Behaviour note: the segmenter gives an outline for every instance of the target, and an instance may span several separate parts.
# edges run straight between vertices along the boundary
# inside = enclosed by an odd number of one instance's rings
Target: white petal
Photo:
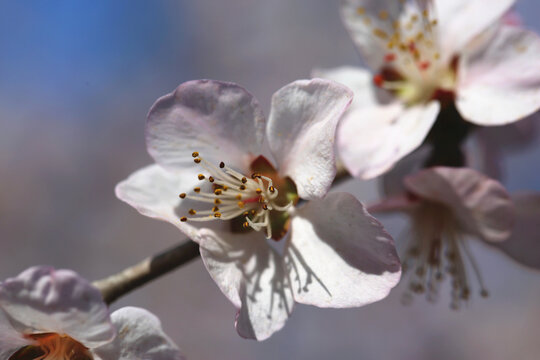
[[[537,111],[540,107],[540,37],[532,32],[509,26],[501,26],[495,37],[491,40],[487,46],[476,52],[464,55],[461,62],[456,104],[463,117],[476,124],[485,126],[505,124],[519,120]]]
[[[389,19],[398,19],[402,9],[399,1],[391,0],[342,0],[340,10],[342,20],[356,46],[361,54],[363,59],[371,69],[378,71],[383,64],[383,57],[389,52],[385,42],[378,38],[373,33],[374,27],[379,28],[389,34],[393,34],[392,21],[377,21],[381,11],[385,11],[388,15]],[[359,6],[365,10],[365,15],[359,14]]]
[[[511,236],[506,241],[495,244],[508,255],[520,263],[533,268],[540,269],[540,193],[521,193],[511,196],[516,210],[516,221]]]
[[[184,359],[179,349],[174,343],[163,331],[160,321],[156,316],[144,309],[133,307],[124,307],[114,312],[111,317],[118,333],[113,342],[98,348],[93,351],[104,360],[179,360]]]
[[[179,218],[185,215],[187,211],[182,211],[183,206],[178,194],[185,192],[187,193],[200,182],[197,177],[197,173],[192,169],[187,168],[181,172],[171,172],[156,164],[138,170],[117,185],[115,191],[118,198],[132,206],[143,215],[169,222],[177,227],[189,237],[195,240],[197,235],[197,229],[188,222],[181,222]]]
[[[182,169],[193,162],[191,155],[195,150],[206,159],[217,164],[221,161],[240,169],[246,169],[251,159],[259,154],[264,135],[265,120],[256,99],[244,89],[236,84],[207,80],[197,80],[183,83],[172,93],[159,98],[149,112],[146,127],[146,137],[148,152],[161,165],[171,169]]]
[[[327,192],[334,178],[336,171],[335,165],[334,142],[336,125],[353,98],[352,92],[344,86],[331,81],[320,79],[296,81],[280,89],[273,95],[270,115],[267,130],[267,136],[270,148],[278,164],[280,174],[290,176],[296,184],[299,196],[305,199],[321,197]]]
[[[406,108],[401,104],[396,102],[389,105],[361,108],[347,113],[338,129],[338,147],[340,155],[345,165],[352,175],[364,179],[368,179],[378,176],[393,167],[395,163],[421,145],[436,119],[441,105],[436,100],[424,105],[419,105]]]
[[[472,169],[466,168],[434,167],[419,172],[404,179],[407,189],[422,198],[444,204],[451,208],[464,231],[477,236],[489,242],[498,242],[506,240],[510,235],[513,226],[515,213],[510,196],[501,184]]]
[[[297,212],[292,221],[290,242],[287,252],[290,262],[291,279],[296,301],[321,307],[355,307],[365,305],[383,299],[398,282],[401,274],[400,264],[393,240],[378,221],[367,213],[363,205],[351,195],[346,193],[330,193],[324,199],[311,201]]]
[[[358,108],[370,107],[376,105],[381,105],[390,102],[392,98],[388,92],[375,86],[373,82],[373,74],[369,71],[359,67],[345,66],[331,69],[316,69],[312,72],[312,76],[332,80],[346,86],[353,91],[354,97],[350,107],[347,112],[353,111]]]
[[[433,0],[435,11],[435,16],[438,21],[438,31],[442,52],[448,56],[459,55],[470,42],[477,36],[494,24],[501,20],[504,15],[516,1],[514,0]]]
[[[109,342],[114,337],[114,329],[110,321],[107,305],[103,302],[100,291],[71,270],[55,270],[49,267],[31,267],[14,278],[7,279],[0,285],[0,306],[11,320],[17,322],[16,326],[27,332],[33,333],[42,332],[50,332],[68,335],[87,347],[92,348]]]
[[[260,340],[264,340],[283,327],[293,308],[293,297],[284,267],[283,260],[266,242],[261,233],[252,233],[244,235],[227,233],[218,234],[208,229],[203,229],[201,233],[200,252],[205,265],[215,282],[239,311],[237,315],[236,326],[238,332],[242,337]]]
[[[20,332],[16,331],[2,310],[0,308],[0,358],[7,359],[19,349],[32,343],[29,340],[24,338]]]

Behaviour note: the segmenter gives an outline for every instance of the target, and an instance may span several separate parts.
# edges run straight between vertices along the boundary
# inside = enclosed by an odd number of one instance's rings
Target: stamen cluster
[[[480,272],[463,236],[459,229],[457,221],[452,214],[451,210],[439,204],[423,202],[413,215],[413,233],[405,256],[403,260],[403,273],[412,272],[408,291],[404,295],[404,302],[412,302],[412,294],[421,294],[425,293],[428,300],[433,302],[437,299],[439,290],[442,282],[446,276],[451,278],[451,308],[456,310],[460,308],[463,302],[468,300],[471,292],[470,275],[467,270],[467,262],[469,263],[480,286],[480,293],[482,297],[487,297],[488,293],[484,286]]]
[[[93,358],[86,347],[68,336],[62,336],[55,333],[46,333],[40,334],[29,335],[28,337],[36,341],[37,345],[32,345],[24,347],[12,355],[8,360],[93,360]]]
[[[279,206],[276,202],[279,193],[271,178],[255,172],[248,177],[226,166],[224,162],[220,162],[219,166],[215,166],[200,156],[198,152],[192,152],[194,162],[202,167],[209,175],[198,174],[198,179],[210,183],[210,191],[205,192],[200,186],[193,188],[193,194],[182,193],[178,196],[182,199],[189,199],[204,203],[211,204],[212,208],[208,210],[197,210],[192,208],[188,211],[189,215],[180,218],[181,222],[192,221],[232,220],[244,216],[243,228],[251,228],[256,231],[265,230],[267,238],[272,238],[272,230],[270,212],[274,210],[284,212],[293,205],[292,201],[283,206]]]

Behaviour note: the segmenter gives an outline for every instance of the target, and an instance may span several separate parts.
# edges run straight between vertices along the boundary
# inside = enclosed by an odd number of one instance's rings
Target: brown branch
[[[199,256],[199,246],[195,242],[188,240],[188,241],[154,256],[149,257],[138,263],[118,273],[97,281],[93,283],[101,292],[106,303],[110,304],[119,298],[127,294],[133,290],[182,266],[193,260]],[[335,185],[351,177],[342,166],[338,166],[338,170],[333,185]]]
[[[93,283],[101,292],[106,303],[110,304],[119,298],[137,288],[193,260],[199,256],[199,245],[192,241],[188,241],[165,251],[159,254],[145,259],[139,263],[128,268],[118,273]]]

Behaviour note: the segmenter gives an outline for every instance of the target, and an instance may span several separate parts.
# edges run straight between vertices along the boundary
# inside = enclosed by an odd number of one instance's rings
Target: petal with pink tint
[[[5,280],[0,286],[0,306],[17,329],[32,333],[39,333],[48,332],[66,334],[89,348],[93,348],[109,342],[115,335],[114,327],[111,323],[107,306],[103,300],[100,292],[86,280],[70,270],[55,270],[50,267],[41,266],[28,269],[16,277]]]
[[[200,182],[197,177],[195,170],[187,169],[182,172],[171,172],[156,164],[138,170],[132,174],[125,180],[116,185],[115,191],[118,198],[132,206],[143,215],[161,220],[167,221],[174,225],[192,239],[196,239],[197,229],[188,222],[181,222],[180,217],[184,215],[179,211],[181,206],[180,193],[189,191]]]
[[[0,359],[7,359],[14,353],[19,349],[23,347],[32,343],[30,340],[24,338],[22,334],[15,329],[3,311],[0,308]]]
[[[435,17],[438,21],[437,30],[442,51],[445,56],[450,57],[460,54],[469,43],[476,37],[491,26],[501,20],[506,13],[516,1],[514,0],[433,0],[435,13]]]
[[[156,316],[144,309],[133,307],[123,307],[111,314],[111,318],[118,333],[113,342],[98,348],[93,351],[102,358],[100,360],[132,360],[136,359],[153,360],[181,360],[185,359],[181,354],[180,350],[168,336],[163,331],[160,320]]]
[[[506,240],[510,236],[514,220],[514,208],[509,195],[501,184],[472,169],[464,168],[434,167],[419,172],[405,178],[405,185],[408,190],[421,198],[443,204],[451,208],[464,231],[477,236],[488,242],[498,242]]]
[[[378,21],[381,10],[387,13],[389,19],[395,19],[399,18],[402,7],[399,1],[391,0],[341,0],[340,12],[342,20],[352,39],[367,65],[374,71],[378,71],[384,63],[384,57],[389,52],[385,42],[376,37],[373,32],[375,27],[389,34],[393,34],[392,21]]]
[[[459,111],[464,118],[476,124],[486,126],[507,124],[521,119],[537,111],[540,107],[540,37],[532,32],[510,26],[500,26],[497,33],[488,44],[477,51],[464,55],[460,65],[456,104]]]
[[[312,80],[299,80],[287,85],[279,90],[273,95],[271,109],[267,129],[267,137],[270,148],[278,165],[279,171],[282,176],[290,176],[295,183],[300,197],[307,200],[324,196],[330,187],[336,172],[334,146],[335,130],[339,120],[351,102],[353,97],[352,92],[344,86],[329,80],[314,79]]]
[[[292,221],[290,241],[286,250],[290,274],[296,302],[323,307],[332,307],[341,308],[362,306],[383,299],[398,282],[401,274],[400,264],[393,240],[378,221],[369,214],[361,203],[348,193],[330,193],[324,199],[311,201],[297,211]]]
[[[540,193],[520,193],[512,196],[512,200],[516,210],[516,221],[513,229],[512,234],[508,240],[495,245],[518,262],[522,264],[533,268],[540,269]]]
[[[435,121],[439,112],[440,106],[438,102],[433,101],[425,105],[419,105],[406,108],[401,104],[396,102],[388,105],[359,108],[346,114],[338,130],[338,150],[345,165],[352,175],[364,179],[370,179],[382,174],[394,166],[396,162],[413,151],[421,145]]]
[[[197,151],[201,156],[217,165],[220,161],[224,161],[229,165],[243,170],[248,168],[250,159],[259,154],[264,135],[265,119],[255,98],[243,88],[235,84],[209,80],[196,80],[181,84],[175,91],[158,99],[149,111],[146,127],[146,138],[148,153],[161,165],[171,170],[181,170],[193,165],[192,152]]]
[[[261,341],[266,339],[283,327],[293,308],[293,297],[282,259],[266,242],[262,234],[253,232],[244,235],[229,233],[217,233],[209,229],[202,229],[201,233],[200,252],[204,263],[208,271],[218,286],[238,310],[236,322],[236,327],[240,336]]]

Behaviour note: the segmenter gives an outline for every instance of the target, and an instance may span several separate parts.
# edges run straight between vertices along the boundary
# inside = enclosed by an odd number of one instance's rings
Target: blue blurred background
[[[359,60],[338,17],[337,1],[320,0],[226,1],[168,1],[116,0],[12,1],[0,1],[0,253],[0,278],[9,277],[36,263],[74,269],[89,279],[99,279],[184,239],[171,225],[146,218],[114,197],[114,185],[136,169],[149,163],[143,136],[145,115],[153,101],[186,80],[205,78],[234,81],[252,91],[267,112],[272,92],[295,79],[308,77],[312,68],[359,64]],[[435,306],[419,298],[409,308],[399,304],[403,286],[396,288],[386,300],[360,309],[331,310],[298,305],[285,328],[263,344],[241,339],[233,328],[235,310],[210,279],[199,260],[122,299],[115,307],[129,304],[147,308],[161,317],[165,329],[191,360],[212,359],[510,359],[538,359],[540,355],[540,274],[522,267],[482,243],[472,246],[491,294],[487,300],[476,296],[461,312],[450,311],[445,291]],[[503,153],[501,164],[509,190],[540,190],[540,141],[534,140],[525,151]],[[521,0],[517,8],[527,26],[540,32],[540,3],[536,0]],[[377,197],[375,181],[363,183],[353,182],[341,186],[366,202]],[[403,221],[390,218],[389,229],[396,236]]]

